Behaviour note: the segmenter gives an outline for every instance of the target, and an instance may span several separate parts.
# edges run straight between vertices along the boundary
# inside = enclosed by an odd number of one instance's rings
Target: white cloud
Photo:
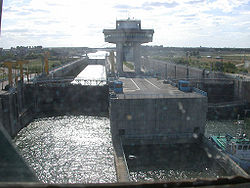
[[[250,24],[248,20],[250,9],[249,4],[250,0],[185,0],[181,1],[173,0],[158,0],[154,1],[140,0],[108,0],[104,1],[94,0],[74,0],[70,1],[66,0],[5,0],[4,3],[2,26],[2,36],[0,42],[0,47],[8,48],[12,46],[21,45],[65,46],[103,46],[104,40],[102,30],[105,28],[115,28],[115,19],[127,18],[128,15],[142,20],[142,28],[155,28],[154,42],[151,44],[161,44],[167,46],[222,46],[239,46],[250,47],[250,41],[246,37],[248,36]],[[232,37],[241,39],[234,45]],[[244,39],[247,41],[238,43]],[[243,8],[241,12],[237,10]],[[234,28],[239,26],[239,30]]]

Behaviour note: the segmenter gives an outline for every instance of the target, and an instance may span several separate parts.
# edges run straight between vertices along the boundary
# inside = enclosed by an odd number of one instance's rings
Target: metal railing
[[[184,93],[178,93],[170,94],[172,93],[166,94],[161,94],[147,93],[143,94],[145,93],[135,94],[127,94],[129,93],[123,94],[117,94],[117,99],[150,99],[167,98],[186,98],[184,97],[191,98],[189,97],[194,98],[198,96],[193,94],[195,93],[186,93],[182,92]]]
[[[207,97],[207,92],[204,91],[194,87],[192,87],[192,91]]]
[[[93,85],[97,86],[102,85],[106,85],[107,83],[107,81],[105,80],[91,80],[85,79],[77,78],[73,80],[72,84],[76,84],[87,85]]]
[[[246,102],[245,102],[241,100],[237,100],[237,101],[224,102],[220,103],[210,103],[209,102],[208,107],[216,107],[229,106],[227,107],[232,106],[246,105]]]
[[[233,83],[235,79],[231,78],[180,78],[176,79],[171,79],[172,82],[176,83],[180,80],[187,80],[191,82],[197,82],[212,83]]]
[[[134,135],[126,135],[122,136],[123,138],[128,139],[149,139],[162,138],[167,139],[165,138],[174,139],[179,139],[188,138],[192,138],[194,137],[194,133],[170,133],[168,134],[150,134]]]

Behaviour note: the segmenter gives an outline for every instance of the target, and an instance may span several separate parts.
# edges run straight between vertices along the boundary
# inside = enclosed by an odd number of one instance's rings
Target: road
[[[123,82],[124,94],[119,96],[121,99],[124,95],[127,96],[131,96],[136,97],[134,96],[143,97],[156,97],[158,96],[162,98],[163,97],[179,97],[177,96],[186,97],[184,96],[191,97],[199,97],[201,96],[193,92],[191,93],[186,93],[179,90],[175,87],[169,84],[164,84],[162,80],[158,80],[155,78],[126,78],[122,77],[119,79]]]

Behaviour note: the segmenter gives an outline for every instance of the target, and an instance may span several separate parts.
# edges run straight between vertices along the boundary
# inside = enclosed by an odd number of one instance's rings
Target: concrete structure
[[[66,64],[62,66],[50,71],[49,73],[49,77],[59,77],[74,76],[78,75],[88,64],[88,58],[84,58],[77,60]]]
[[[116,44],[116,57],[117,71],[121,76],[123,73],[123,62],[130,61],[134,63],[135,69],[135,71],[138,75],[141,71],[140,46],[143,43],[152,42],[152,38],[153,36],[154,30],[150,29],[141,29],[141,21],[139,20],[132,20],[129,19],[125,20],[117,20],[116,23],[116,29],[104,29],[103,31],[105,38],[105,42],[113,43]]]
[[[33,105],[31,99],[30,101],[30,96],[27,92],[26,93],[27,89],[26,85],[21,82],[19,82],[16,90],[6,91],[2,91],[0,95],[0,122],[11,137],[14,137],[19,131],[20,130],[33,120],[34,116]]]
[[[187,67],[186,65],[176,64],[170,61],[166,61],[158,60],[147,58],[142,58],[142,66],[146,74],[156,76],[161,79],[167,79],[172,81],[176,83],[181,79],[189,80],[191,85],[192,86],[200,89],[207,92],[208,100],[208,108],[207,119],[236,119],[239,113],[244,118],[244,110],[249,104],[250,98],[249,100],[248,89],[250,85],[249,79],[245,76],[237,74],[227,74],[220,72],[215,71],[211,71],[194,67]]]
[[[36,177],[34,172],[29,167],[19,153],[15,147],[12,143],[11,139],[4,129],[0,123],[0,151],[1,149],[0,156],[0,182],[37,182],[38,180]],[[0,186],[1,188],[1,183]]]
[[[227,78],[227,77],[224,73],[220,72],[211,71],[194,67],[188,66],[186,65],[173,63],[171,60],[167,61],[158,60],[145,57],[145,58],[142,59],[142,66],[144,69],[145,73],[147,73],[151,75],[157,76],[163,79],[171,78],[172,79],[179,79],[194,78],[198,79],[207,78]]]
[[[101,65],[88,65],[83,71],[78,74],[76,78],[70,83],[74,84],[89,85],[103,85],[107,84],[107,79],[105,66]]]
[[[121,79],[124,83],[124,94],[119,94],[116,99],[111,99],[110,106],[110,114],[111,128],[114,135],[119,135],[122,139],[123,144],[160,144],[179,143],[196,142],[198,138],[204,134],[207,108],[207,98],[201,95],[194,93],[185,93],[180,91],[176,88],[168,84],[163,84],[162,82],[152,78],[130,78],[125,79]]]
[[[47,80],[41,79],[37,79],[35,83],[27,83],[19,82],[16,89],[14,88],[8,91],[1,91],[0,96],[0,177],[0,182],[34,182],[38,181],[35,175],[19,154],[15,147],[11,142],[11,137],[15,137],[19,131],[29,123],[36,117],[60,114],[72,113],[92,115],[107,116],[108,108],[108,85],[96,86],[76,85],[70,84],[70,79],[63,80],[47,78]],[[86,59],[82,59],[61,68],[56,71],[57,76],[66,76],[69,74],[75,75],[77,71],[81,71],[80,67],[85,67],[87,63]],[[107,75],[102,71],[104,79]],[[101,65],[101,70],[105,69]],[[118,152],[118,157],[121,156]]]
[[[111,99],[110,117],[115,151],[115,159],[119,183],[128,180],[128,171],[120,138],[123,144],[149,144],[159,143],[163,144],[176,143],[196,142],[204,132],[204,128],[206,116],[207,102],[206,97],[193,93],[183,93],[176,88],[152,78],[120,78],[124,83],[124,94],[119,94],[117,99]],[[30,121],[32,120],[36,112],[44,114],[59,113],[71,113],[75,111],[89,114],[102,112],[107,113],[108,109],[108,89],[107,85],[99,87],[95,86],[69,85],[71,83],[58,83],[52,84],[46,83],[40,83],[24,85],[16,90],[11,92],[4,92],[0,97],[0,103],[2,107],[0,110],[0,121],[9,135],[13,136]],[[7,181],[21,181],[35,181],[35,179],[21,158],[14,150],[15,150],[6,138],[6,133],[3,137],[3,132],[0,124],[0,148],[4,148],[0,153],[0,170],[7,168],[7,172],[2,170],[4,176],[14,178]],[[249,82],[239,82],[239,87],[242,91],[246,100],[250,101],[249,94],[250,86]],[[241,170],[226,158],[226,160],[223,159],[221,163],[225,162],[225,166],[237,172],[236,174],[245,175]],[[69,70],[76,65],[72,63],[71,67],[64,67]],[[60,74],[64,75],[67,71],[61,70]],[[79,65],[87,66],[78,61]],[[8,173],[15,174],[11,177]],[[216,151],[212,155],[217,156]],[[0,179],[3,177],[0,172]],[[8,151],[11,155],[6,155]],[[76,72],[81,71],[79,68]],[[4,159],[4,164],[1,160]]]

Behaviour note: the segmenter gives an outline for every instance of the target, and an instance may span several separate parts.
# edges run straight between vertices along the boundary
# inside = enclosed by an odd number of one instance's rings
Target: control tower
[[[133,62],[134,64],[136,74],[140,74],[141,70],[140,53],[140,45],[143,43],[153,42],[152,41],[154,30],[152,29],[141,29],[141,20],[134,20],[129,19],[125,20],[117,20],[116,23],[116,29],[104,29],[103,31],[105,38],[105,42],[113,43],[116,44],[116,57],[117,71],[121,76],[123,73],[123,62]]]

